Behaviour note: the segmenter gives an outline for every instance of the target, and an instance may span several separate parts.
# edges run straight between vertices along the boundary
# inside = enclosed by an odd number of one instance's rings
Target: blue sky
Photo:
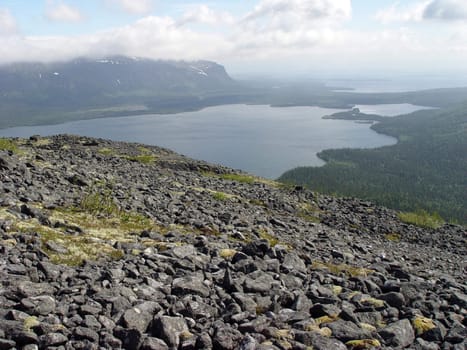
[[[339,72],[417,72],[466,72],[467,52],[467,0],[246,0],[242,1],[78,0],[0,0],[0,63],[29,60],[51,61],[68,59],[79,56],[99,57],[117,54],[164,59],[181,59],[185,60],[206,59],[218,61],[235,73],[248,73],[252,72],[277,74],[330,71]]]

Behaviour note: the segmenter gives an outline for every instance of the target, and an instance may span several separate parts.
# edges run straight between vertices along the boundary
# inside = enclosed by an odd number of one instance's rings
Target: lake
[[[428,107],[415,105],[406,103],[400,104],[389,104],[367,105],[355,105],[355,108],[359,108],[361,113],[370,114],[374,114],[382,116],[391,117],[397,116],[403,114],[408,114],[420,110],[435,109],[432,107]]]
[[[23,137],[39,134],[44,136],[62,133],[68,133],[115,140],[137,142],[165,147],[193,158],[220,164],[268,178],[278,178],[283,172],[298,166],[319,166],[325,163],[315,155],[322,150],[332,148],[371,148],[395,144],[397,139],[374,132],[368,124],[362,124],[344,120],[326,120],[321,117],[341,110],[315,107],[289,107],[279,108],[262,105],[243,105],[237,104],[211,107],[199,111],[165,115],[150,115],[86,120],[46,126],[18,127],[0,130],[0,136]]]

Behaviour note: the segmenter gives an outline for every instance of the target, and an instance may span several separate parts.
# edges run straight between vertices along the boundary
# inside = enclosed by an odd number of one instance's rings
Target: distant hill
[[[48,63],[17,63],[0,66],[0,116],[2,120],[0,127],[22,124],[38,124],[58,120],[78,118],[63,118],[64,113],[82,113],[79,119],[100,116],[112,115],[129,111],[151,109],[161,109],[168,112],[175,106],[187,105],[187,109],[198,107],[200,99],[219,97],[236,89],[238,84],[227,73],[224,67],[214,62],[206,61],[187,62],[183,61],[164,61],[117,56],[98,59],[81,58],[66,62]],[[18,123],[18,118],[23,119],[23,123]],[[63,116],[55,116],[56,113]]]

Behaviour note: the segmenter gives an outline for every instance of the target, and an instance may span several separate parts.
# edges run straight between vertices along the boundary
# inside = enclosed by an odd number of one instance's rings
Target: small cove
[[[122,141],[137,142],[165,147],[190,157],[220,164],[268,178],[277,178],[285,171],[298,166],[319,166],[325,163],[315,155],[322,150],[332,148],[372,148],[396,144],[396,139],[388,136],[379,134],[370,129],[370,125],[344,120],[326,120],[322,117],[342,110],[316,107],[289,107],[279,108],[262,105],[245,105],[237,104],[211,107],[199,111],[165,115],[146,115],[126,117],[85,120],[54,125],[19,127],[0,130],[0,136],[9,137],[28,137],[34,134],[39,134],[44,136],[62,133],[76,134]]]

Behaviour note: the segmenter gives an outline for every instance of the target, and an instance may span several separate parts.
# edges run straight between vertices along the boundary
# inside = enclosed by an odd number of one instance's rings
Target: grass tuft
[[[14,153],[18,152],[18,148],[17,144],[13,141],[9,139],[5,138],[0,138],[0,150],[9,151],[13,152]]]
[[[415,225],[421,227],[426,228],[430,228],[435,229],[443,225],[446,222],[442,218],[438,213],[430,213],[424,210],[419,210],[415,212],[402,212],[398,215],[400,220],[406,223]]]

